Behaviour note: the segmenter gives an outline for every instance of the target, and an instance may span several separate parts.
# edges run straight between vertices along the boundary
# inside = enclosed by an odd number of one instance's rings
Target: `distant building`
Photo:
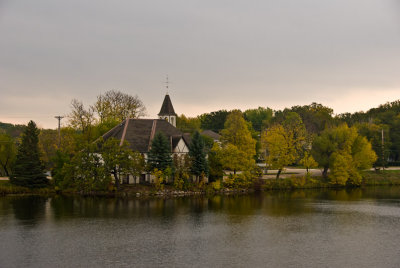
[[[211,130],[205,130],[200,133],[200,134],[204,136],[206,136],[213,139],[214,142],[219,142],[220,140],[221,135],[220,135],[217,133]]]
[[[171,153],[180,154],[189,152],[188,147],[190,140],[190,136],[183,133],[175,127],[165,120],[159,119],[127,119],[103,135],[103,139],[106,140],[112,137],[122,141],[127,141],[130,145],[130,149],[141,153],[146,156],[151,147],[152,140],[157,133],[160,132],[164,134],[170,142],[171,146]]]
[[[179,155],[186,154],[189,152],[190,134],[185,134],[176,128],[176,115],[170,98],[168,94],[166,94],[159,115],[158,113],[159,119],[127,119],[103,135],[103,139],[106,140],[113,137],[121,141],[127,141],[130,145],[130,149],[141,153],[146,159],[152,143],[154,136],[159,132],[163,133],[170,142],[171,148],[171,153]],[[153,177],[149,174],[143,174],[140,179],[140,182],[153,182]],[[137,183],[137,179],[130,175],[123,179],[123,183]]]

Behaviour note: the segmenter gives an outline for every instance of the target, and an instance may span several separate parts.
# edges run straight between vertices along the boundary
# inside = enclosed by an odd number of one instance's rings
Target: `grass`
[[[326,182],[325,181],[322,177],[293,177],[289,178],[283,178],[276,180],[265,180],[263,186],[261,187],[265,190],[282,190],[301,189],[305,189],[326,188],[331,187],[333,186]]]
[[[375,172],[377,171],[369,171],[372,172],[379,174],[381,173],[384,174],[400,174],[400,170],[378,170],[380,171]]]
[[[23,194],[42,195],[46,195],[55,193],[56,192],[52,189],[48,187],[44,188],[32,189],[25,187],[17,186],[12,184],[8,181],[0,181],[0,196],[8,195],[13,194]]]
[[[381,170],[379,171],[367,171],[363,172],[364,181],[364,185],[400,185],[400,170]]]
[[[330,184],[328,180],[320,176],[314,177],[298,177],[282,178],[278,180],[265,180],[264,182],[263,189],[268,190],[281,190],[300,189],[323,188],[328,188],[337,187],[341,188],[346,186],[338,186]],[[382,170],[378,171],[365,171],[362,173],[363,179],[362,186],[385,186],[400,185],[400,170]]]

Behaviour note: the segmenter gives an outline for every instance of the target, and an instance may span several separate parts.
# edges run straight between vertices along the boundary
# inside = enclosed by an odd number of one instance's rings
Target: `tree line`
[[[73,187],[86,190],[95,189],[106,189],[110,187],[111,173],[114,177],[118,189],[121,174],[131,174],[138,177],[142,172],[152,173],[159,183],[158,187],[162,187],[168,178],[176,187],[182,189],[187,188],[193,175],[198,183],[206,176],[213,182],[220,181],[226,170],[230,171],[224,181],[227,187],[246,187],[252,184],[263,172],[257,164],[265,163],[267,169],[277,169],[277,179],[286,166],[299,165],[308,169],[318,167],[322,168],[324,178],[334,185],[359,185],[361,181],[361,171],[371,166],[379,167],[387,165],[389,161],[396,164],[399,159],[400,139],[400,106],[398,101],[386,104],[363,113],[333,115],[333,110],[320,104],[315,103],[303,106],[295,106],[278,111],[261,107],[244,111],[236,110],[229,111],[223,110],[203,114],[193,118],[182,115],[177,118],[177,127],[186,133],[192,133],[192,142],[189,154],[181,157],[172,155],[170,146],[161,132],[155,136],[146,163],[141,154],[129,151],[129,145],[125,143],[120,146],[118,141],[112,139],[104,141],[100,138],[103,134],[126,118],[137,118],[145,114],[145,107],[138,97],[112,90],[98,96],[95,103],[87,107],[77,100],[71,101],[71,111],[67,125],[61,129],[61,143],[58,145],[58,132],[54,130],[33,130],[28,126],[23,135],[16,138],[4,132],[0,131],[0,166],[2,174],[12,176],[18,173],[18,166],[21,166],[22,145],[26,143],[26,136],[36,132],[38,137],[37,147],[41,170],[51,170],[55,183],[60,187]],[[217,143],[199,133],[207,128],[221,134],[221,141]],[[382,144],[382,132],[385,136]]]
[[[400,101],[395,101],[381,105],[377,108],[373,108],[365,112],[347,113],[334,115],[333,109],[317,103],[301,106],[293,106],[293,107],[275,111],[270,108],[259,107],[255,109],[249,109],[242,112],[244,118],[251,126],[250,130],[258,143],[257,135],[260,136],[261,132],[274,125],[283,123],[288,115],[295,112],[301,119],[306,130],[308,139],[312,139],[321,134],[325,129],[336,127],[345,123],[349,127],[355,127],[359,134],[367,138],[377,156],[374,166],[400,165]],[[192,132],[196,130],[209,129],[219,133],[224,127],[227,117],[232,111],[222,110],[206,113],[199,116],[189,118],[182,114],[177,120],[177,127],[186,132]],[[257,144],[258,148],[261,144]]]

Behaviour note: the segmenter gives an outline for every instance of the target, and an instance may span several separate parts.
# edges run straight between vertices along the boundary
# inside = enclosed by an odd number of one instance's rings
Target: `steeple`
[[[162,119],[166,120],[171,124],[176,127],[176,117],[177,115],[174,110],[169,94],[167,93],[165,96],[161,109],[158,115],[160,119]]]

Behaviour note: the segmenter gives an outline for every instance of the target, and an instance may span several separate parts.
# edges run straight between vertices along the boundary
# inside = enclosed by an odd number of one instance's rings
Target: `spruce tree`
[[[44,187],[48,184],[48,180],[44,172],[44,167],[40,159],[38,144],[39,138],[38,140],[39,131],[34,122],[30,121],[22,136],[21,144],[19,145],[13,172],[12,176],[10,178],[10,183],[17,185],[32,188],[37,188]]]
[[[154,136],[151,146],[151,148],[148,154],[148,163],[150,170],[151,171],[157,168],[159,170],[160,170],[164,171],[167,167],[171,167],[172,163],[171,151],[171,147],[170,143],[167,138],[163,133],[159,132]]]
[[[198,131],[196,131],[193,136],[192,141],[189,147],[189,155],[191,159],[191,173],[197,177],[201,176],[203,174],[208,175],[209,170],[208,165],[208,163],[206,157],[204,141]]]

